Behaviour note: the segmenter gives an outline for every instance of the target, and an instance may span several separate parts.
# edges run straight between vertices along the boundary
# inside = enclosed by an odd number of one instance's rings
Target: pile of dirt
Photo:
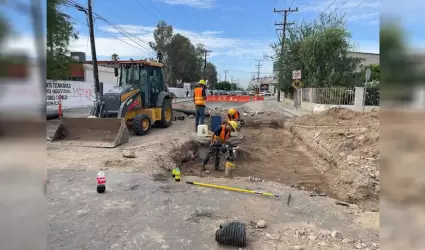
[[[309,148],[331,164],[332,168],[327,171],[324,175],[329,186],[333,191],[337,198],[351,203],[355,203],[368,210],[379,211],[379,151],[378,147],[379,133],[379,112],[375,110],[369,113],[359,113],[348,109],[340,108],[333,108],[318,114],[298,117],[290,128],[293,133],[306,144]]]
[[[295,125],[304,126],[361,126],[372,125],[379,124],[379,112],[376,110],[366,113],[362,113],[354,111],[350,109],[342,108],[335,107],[316,114],[297,117],[294,122]]]

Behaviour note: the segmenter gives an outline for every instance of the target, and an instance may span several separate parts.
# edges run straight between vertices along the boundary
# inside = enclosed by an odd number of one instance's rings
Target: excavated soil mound
[[[336,197],[342,200],[360,205],[363,209],[377,211],[379,204],[379,151],[378,147],[379,135],[379,111],[375,110],[368,113],[359,113],[348,109],[340,108],[333,108],[318,114],[300,117],[296,119],[290,130],[301,140],[306,144],[309,149],[316,153],[323,159],[331,164],[332,168],[324,174],[326,180]]]
[[[354,111],[350,109],[342,108],[332,108],[325,111],[316,114],[297,117],[294,122],[295,125],[306,126],[357,126],[374,125],[379,122],[379,111],[375,110],[371,112],[367,113],[362,113]]]

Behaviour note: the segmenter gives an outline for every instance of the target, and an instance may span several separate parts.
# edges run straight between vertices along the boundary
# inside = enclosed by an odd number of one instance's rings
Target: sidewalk
[[[286,99],[282,102],[278,102],[275,100],[271,100],[269,101],[269,105],[272,105],[287,113],[291,114],[293,116],[299,116],[312,114],[312,112],[311,111],[303,110],[302,108],[298,109],[295,108],[293,102],[293,100],[287,99]]]

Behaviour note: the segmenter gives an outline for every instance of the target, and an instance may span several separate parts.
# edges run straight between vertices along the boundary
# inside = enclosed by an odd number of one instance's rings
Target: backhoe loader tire
[[[172,103],[171,99],[164,99],[161,109],[161,121],[159,122],[159,126],[163,128],[166,128],[172,125],[173,118],[173,114]]]
[[[134,117],[132,123],[132,128],[136,135],[140,135],[139,136],[148,134],[149,130],[150,130],[152,121],[151,120],[149,116],[145,114],[139,114]]]

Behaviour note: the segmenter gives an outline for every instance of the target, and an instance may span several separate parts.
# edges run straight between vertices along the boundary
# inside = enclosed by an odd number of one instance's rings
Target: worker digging
[[[220,160],[221,154],[224,150],[229,153],[228,158],[233,158],[232,150],[231,152],[230,147],[230,140],[229,142],[231,132],[235,132],[238,130],[238,126],[237,122],[233,121],[229,121],[228,124],[219,126],[214,130],[209,147],[209,151],[204,157],[202,162],[202,166],[201,173],[202,175],[202,171],[206,171],[205,167],[208,162],[213,155],[215,157],[214,168],[217,171],[224,171],[224,169],[220,168]]]

